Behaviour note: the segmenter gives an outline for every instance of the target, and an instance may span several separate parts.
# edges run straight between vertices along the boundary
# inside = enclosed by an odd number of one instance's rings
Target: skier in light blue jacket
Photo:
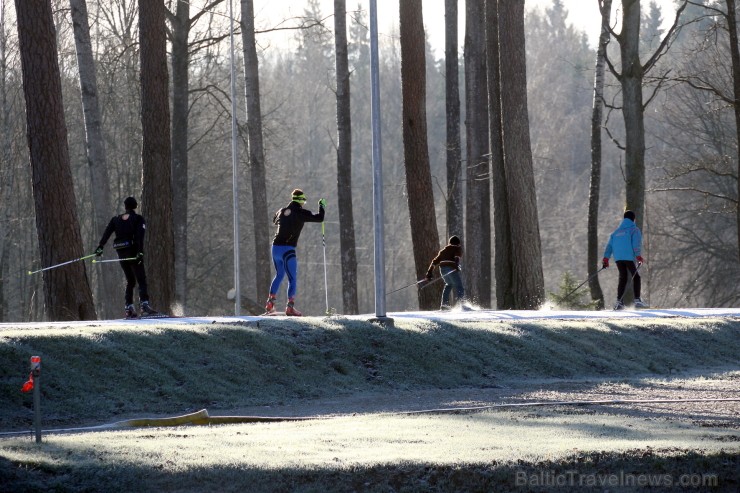
[[[622,302],[629,275],[633,279],[634,303],[635,308],[648,308],[647,303],[643,302],[640,296],[641,292],[641,279],[637,268],[645,261],[641,255],[642,233],[635,223],[635,212],[627,210],[622,221],[619,226],[610,236],[604,253],[602,263],[604,269],[609,267],[609,259],[613,254],[619,273],[617,299],[614,309],[621,310],[625,308]]]

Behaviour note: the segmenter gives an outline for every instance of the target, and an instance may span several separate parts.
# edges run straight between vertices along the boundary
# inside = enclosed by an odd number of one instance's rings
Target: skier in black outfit
[[[288,299],[285,314],[291,316],[302,316],[301,312],[295,309],[294,304],[297,291],[297,262],[296,249],[298,240],[305,222],[323,222],[325,213],[326,200],[322,198],[318,201],[319,212],[315,214],[303,207],[306,197],[302,190],[296,189],[292,191],[291,202],[285,207],[277,211],[273,218],[273,222],[278,228],[273,240],[272,251],[273,262],[276,270],[275,276],[271,283],[269,295],[265,308],[268,314],[275,313],[274,307],[278,290],[286,273],[288,277]]]
[[[115,238],[113,246],[117,253],[126,278],[125,301],[125,314],[127,318],[133,318],[137,316],[133,303],[133,293],[134,287],[138,282],[140,306],[142,313],[149,315],[158,313],[150,307],[145,270],[143,262],[143,248],[146,225],[144,218],[134,212],[138,205],[135,197],[129,197],[124,200],[125,213],[113,217],[106,228],[95,252],[97,256],[102,256],[104,245],[115,231]]]

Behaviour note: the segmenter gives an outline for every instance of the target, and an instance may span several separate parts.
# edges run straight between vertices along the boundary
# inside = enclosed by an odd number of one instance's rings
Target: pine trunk
[[[139,27],[141,70],[141,113],[143,140],[142,145],[142,212],[147,222],[147,232],[145,238],[145,260],[150,296],[154,305],[163,311],[171,311],[174,303],[174,238],[173,234],[170,127],[169,98],[165,24],[165,6],[161,0],[139,0]]]
[[[536,196],[528,118],[524,23],[524,2],[499,2],[499,25],[507,27],[499,31],[500,50],[502,119],[504,159],[511,231],[512,256],[514,307],[518,309],[537,309],[544,301],[544,282]]]
[[[340,250],[342,273],[342,290],[343,310],[344,314],[357,314],[359,310],[357,291],[357,267],[352,199],[352,174],[351,135],[350,77],[347,46],[346,11],[346,0],[334,0],[336,67],[336,77],[337,89],[336,93],[338,145],[337,150],[337,186],[338,190],[337,205],[340,227]]]
[[[400,3],[400,31],[403,131],[404,157],[406,176],[407,197],[416,274],[418,279],[423,279],[431,260],[437,253],[439,243],[427,142],[425,38],[422,15],[422,0],[405,0]],[[418,290],[419,307],[423,310],[438,309],[441,295],[441,287],[438,283],[427,288]]]
[[[56,39],[51,6],[49,0],[15,0],[18,34],[26,108],[27,132],[32,178],[37,233],[41,265],[45,267],[83,257],[83,252],[67,142],[67,130],[64,118],[60,72],[58,63]],[[43,272],[45,311],[47,319],[55,321],[97,319],[84,261],[80,261]]]

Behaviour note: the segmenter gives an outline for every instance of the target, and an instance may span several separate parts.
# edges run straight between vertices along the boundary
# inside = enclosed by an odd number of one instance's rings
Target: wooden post
[[[41,360],[40,356],[31,356],[31,372],[33,376],[33,388],[34,416],[35,438],[36,443],[41,443],[41,422],[40,399],[40,376]]]

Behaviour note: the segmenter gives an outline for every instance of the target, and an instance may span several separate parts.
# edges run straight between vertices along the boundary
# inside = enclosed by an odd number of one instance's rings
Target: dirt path
[[[606,400],[640,400],[661,399],[683,400],[708,399],[740,399],[740,369],[700,374],[676,376],[669,378],[596,379],[520,381],[508,381],[491,388],[477,388],[435,389],[407,391],[402,390],[341,396],[335,398],[287,402],[269,406],[247,407],[225,411],[209,410],[210,415],[285,416],[327,416],[360,413],[401,412],[485,406],[513,403]],[[715,402],[690,402],[573,406],[560,406],[565,413],[591,413],[631,415],[648,419],[676,420],[700,426],[740,428],[740,401]]]

